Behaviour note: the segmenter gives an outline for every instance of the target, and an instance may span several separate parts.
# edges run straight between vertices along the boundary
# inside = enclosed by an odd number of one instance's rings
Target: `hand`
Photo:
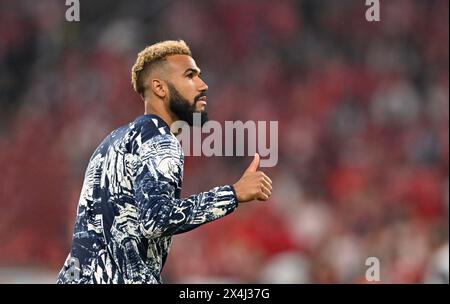
[[[242,203],[247,202],[254,200],[267,201],[271,195],[272,189],[272,182],[270,178],[265,174],[261,171],[257,171],[259,164],[260,157],[258,153],[255,153],[254,159],[250,165],[246,170],[240,179],[233,186],[235,190],[238,202]]]

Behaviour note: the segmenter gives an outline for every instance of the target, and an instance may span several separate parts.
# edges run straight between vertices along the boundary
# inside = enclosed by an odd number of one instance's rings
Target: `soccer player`
[[[239,204],[256,200],[268,200],[272,192],[271,179],[258,169],[259,155],[255,154],[254,160],[236,183],[217,187],[184,199],[180,198],[184,162],[182,148],[169,126],[175,121],[183,120],[192,125],[194,113],[200,113],[202,123],[207,122],[206,101],[207,84],[200,78],[200,70],[196,64],[186,43],[180,40],[159,42],[146,48],[140,52],[132,69],[132,85],[144,100],[145,113],[129,123],[111,132],[96,149],[88,164],[78,206],[71,250],[57,279],[57,283],[162,283],[160,275],[169,251],[172,235],[189,231],[203,224],[220,218],[233,212]]]

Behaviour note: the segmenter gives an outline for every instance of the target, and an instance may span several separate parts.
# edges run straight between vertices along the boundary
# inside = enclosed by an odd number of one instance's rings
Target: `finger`
[[[254,158],[252,162],[246,170],[246,172],[256,172],[257,169],[259,165],[260,157],[258,153],[255,153]]]
[[[269,196],[264,193],[262,193],[262,192],[258,194],[257,200],[262,201],[267,201],[269,198]]]
[[[272,180],[263,172],[262,173],[265,179],[267,179],[270,184],[272,184]]]
[[[263,179],[262,182],[262,184],[266,187],[271,191],[273,190],[272,185],[265,179]]]
[[[265,186],[263,185],[261,185],[261,192],[268,196],[269,198],[271,195],[271,190]]]

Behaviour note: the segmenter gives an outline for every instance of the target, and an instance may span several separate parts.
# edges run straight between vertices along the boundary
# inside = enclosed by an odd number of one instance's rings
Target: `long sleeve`
[[[179,143],[172,134],[164,134],[151,138],[140,146],[139,151],[138,168],[134,184],[134,188],[139,218],[139,226],[142,233],[148,238],[152,238],[177,234],[191,230],[203,224],[220,218],[232,212],[238,205],[233,187],[228,185],[213,188],[209,191],[193,195],[185,199],[180,199],[183,168],[183,154]]]

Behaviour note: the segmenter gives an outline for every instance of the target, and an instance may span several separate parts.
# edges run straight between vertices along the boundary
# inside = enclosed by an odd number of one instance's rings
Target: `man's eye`
[[[191,79],[192,79],[194,75],[192,74],[194,73],[191,73],[187,74],[187,77]]]

